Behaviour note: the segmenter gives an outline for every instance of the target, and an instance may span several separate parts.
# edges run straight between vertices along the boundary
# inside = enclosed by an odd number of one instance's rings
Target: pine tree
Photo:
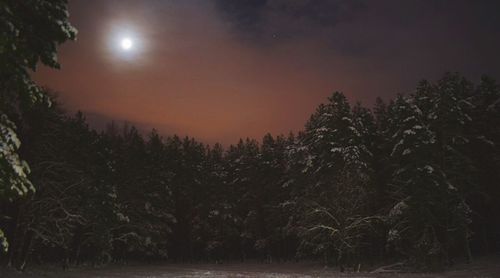
[[[368,111],[359,107],[353,112],[344,95],[340,93],[334,93],[327,104],[319,106],[316,112],[306,125],[306,129],[298,148],[306,154],[302,155],[306,160],[301,172],[305,177],[306,185],[295,195],[300,206],[300,234],[302,238],[302,248],[308,249],[315,254],[322,254],[328,262],[328,256],[335,256],[337,262],[341,267],[359,257],[365,236],[372,228],[373,223],[378,217],[367,214],[367,198],[370,194],[368,185],[371,175],[371,169],[370,162],[372,155],[366,143],[370,140],[367,136],[373,125],[373,119]]]
[[[476,248],[486,253],[493,252],[500,249],[500,221],[498,220],[497,213],[500,209],[498,201],[500,197],[500,190],[498,190],[498,181],[500,177],[500,140],[500,88],[496,82],[491,77],[483,76],[480,83],[475,89],[475,93],[471,102],[475,105],[471,115],[472,121],[467,130],[470,140],[466,147],[467,154],[472,160],[476,166],[474,176],[474,187],[469,189],[466,193],[468,203],[473,211],[471,228],[474,232],[471,239],[472,243],[477,246]]]
[[[65,0],[48,1],[44,0],[31,1],[29,5],[18,1],[3,1],[0,5],[0,63],[0,197],[2,201],[7,200],[11,201],[15,198],[24,196],[34,191],[34,187],[27,177],[29,170],[28,164],[21,159],[18,154],[20,143],[16,134],[15,115],[19,104],[23,106],[28,106],[38,101],[46,102],[47,98],[31,79],[28,70],[35,70],[39,62],[51,67],[58,68],[56,52],[56,46],[69,39],[75,39],[76,31],[68,22],[67,4]],[[0,240],[3,250],[7,250],[8,246],[4,233],[0,228]]]
[[[470,86],[466,81],[455,75],[447,75],[435,85],[423,81],[415,93],[407,97],[398,97],[393,107],[393,113],[397,129],[393,137],[393,148],[391,154],[393,162],[400,166],[393,174],[394,198],[399,200],[389,214],[393,227],[389,232],[389,241],[398,243],[401,252],[405,252],[418,266],[436,268],[448,262],[450,249],[454,238],[458,238],[464,244],[467,256],[470,260],[470,252],[468,248],[468,229],[470,209],[465,201],[463,191],[471,185],[468,177],[471,172],[472,166],[462,150],[468,140],[464,132],[465,126],[471,119],[469,115],[471,105],[467,99],[470,94]]]

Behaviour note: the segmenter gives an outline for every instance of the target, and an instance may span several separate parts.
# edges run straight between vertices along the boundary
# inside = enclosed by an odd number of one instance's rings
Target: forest
[[[413,91],[385,101],[378,99],[372,108],[350,102],[342,92],[335,92],[319,106],[299,133],[280,135],[265,134],[261,140],[246,138],[231,146],[209,145],[190,137],[162,136],[155,130],[143,135],[133,125],[110,122],[105,130],[92,130],[81,112],[70,116],[50,90],[38,87],[30,78],[30,72],[40,62],[53,67],[59,66],[55,57],[56,45],[76,36],[76,31],[67,21],[65,1],[32,1],[39,4],[38,14],[31,14],[23,22],[16,13],[26,8],[14,1],[2,1],[0,51],[0,238],[3,248],[0,257],[1,263],[21,270],[32,264],[60,263],[66,266],[87,263],[96,265],[137,261],[195,262],[260,261],[269,263],[300,260],[315,260],[345,268],[363,264],[403,261],[419,269],[441,269],[458,261],[472,261],[474,257],[500,251],[500,96],[500,87],[492,78],[483,77],[476,85],[457,73],[448,73],[435,82],[421,81]]]
[[[246,139],[225,148],[218,144],[208,146],[191,138],[174,136],[162,137],[154,130],[143,137],[133,126],[110,123],[105,131],[98,132],[88,126],[82,113],[69,117],[54,99],[50,107],[43,104],[32,106],[13,115],[20,141],[19,156],[29,164],[31,185],[12,184],[1,206],[1,226],[8,241],[8,252],[1,255],[5,262],[21,268],[30,260],[37,263],[61,261],[71,264],[85,262],[102,263],[133,260],[206,261],[243,260],[256,259],[271,262],[309,258],[321,260],[326,263],[351,265],[363,261],[395,259],[408,259],[417,266],[434,268],[450,264],[457,258],[472,259],[472,254],[498,251],[500,227],[498,218],[500,194],[498,187],[500,163],[500,89],[491,79],[485,78],[476,86],[456,74],[448,74],[436,83],[422,81],[413,93],[399,96],[387,103],[379,100],[372,110],[349,103],[342,93],[333,93],[324,104],[320,105],[300,133],[283,136],[265,135],[261,141]]]

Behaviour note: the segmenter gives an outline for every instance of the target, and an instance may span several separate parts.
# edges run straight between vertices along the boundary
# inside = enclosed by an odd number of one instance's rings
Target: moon
[[[129,38],[127,37],[128,38],[123,38],[120,43],[121,48],[126,51],[131,49],[133,45],[133,41]]]

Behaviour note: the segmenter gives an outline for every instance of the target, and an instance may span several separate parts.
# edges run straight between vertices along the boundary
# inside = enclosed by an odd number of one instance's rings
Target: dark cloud
[[[221,12],[221,16],[233,24],[235,27],[244,32],[255,32],[260,29],[260,25],[262,20],[263,12],[267,5],[267,0],[243,0],[239,1],[229,0],[215,0],[215,4],[217,9]]]
[[[290,1],[282,0],[271,0],[267,2],[271,13],[288,17],[290,21],[298,21],[316,25],[316,27],[327,27],[332,26],[339,22],[349,19],[354,12],[361,10],[365,7],[364,3],[356,0],[350,1],[326,0],[312,0],[304,1],[294,0]]]
[[[313,0],[244,0],[240,1],[228,0],[214,0],[216,8],[221,18],[230,24],[237,35],[241,38],[252,39],[257,43],[264,43],[268,40],[273,41],[279,39],[291,39],[301,36],[317,33],[318,29],[331,27],[341,21],[349,19],[353,12],[363,8],[364,4],[359,1]]]
[[[219,16],[231,26],[235,35],[241,39],[251,39],[255,43],[259,44],[271,42],[286,42],[291,39],[298,39],[306,37],[322,38],[325,42],[330,43],[332,48],[354,54],[361,54],[365,51],[402,40],[407,40],[409,35],[426,39],[435,39],[440,36],[445,40],[459,31],[464,44],[469,42],[470,33],[487,32],[499,35],[500,17],[496,15],[500,9],[500,1],[492,0],[480,0],[476,1],[460,0],[447,1],[443,0],[386,0],[382,1],[360,0],[246,0],[239,1],[228,0],[214,0]]]

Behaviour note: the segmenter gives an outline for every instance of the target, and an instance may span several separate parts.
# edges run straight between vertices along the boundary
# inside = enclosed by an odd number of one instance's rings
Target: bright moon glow
[[[133,44],[132,40],[129,38],[123,38],[121,41],[121,46],[123,50],[128,50],[132,48]]]

